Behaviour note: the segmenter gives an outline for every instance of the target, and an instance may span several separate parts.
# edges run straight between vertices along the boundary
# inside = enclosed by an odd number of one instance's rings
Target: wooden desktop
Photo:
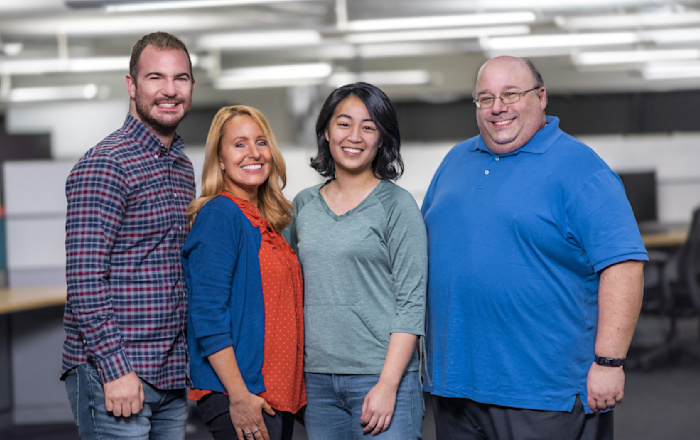
[[[668,230],[651,232],[642,232],[642,238],[647,248],[667,248],[680,247],[686,242],[688,233],[687,226],[679,226],[677,227],[669,228]]]
[[[0,314],[7,314],[65,304],[66,298],[66,286],[58,287],[42,287],[20,288],[8,288],[0,289]]]

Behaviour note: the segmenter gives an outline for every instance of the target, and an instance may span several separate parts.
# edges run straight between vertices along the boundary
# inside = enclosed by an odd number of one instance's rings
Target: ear
[[[542,90],[539,95],[540,105],[540,106],[543,112],[546,108],[547,104],[547,93],[546,88],[543,87]]]
[[[127,90],[129,94],[132,99],[135,99],[136,91],[136,81],[130,76],[132,75],[127,74],[126,76],[126,80]]]
[[[324,130],[325,137],[326,141],[330,142],[329,136],[329,132],[327,128],[326,130]]]

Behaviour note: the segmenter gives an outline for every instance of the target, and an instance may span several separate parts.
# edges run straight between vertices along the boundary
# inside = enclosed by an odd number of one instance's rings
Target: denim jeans
[[[402,378],[397,393],[396,404],[389,428],[384,432],[373,437],[369,434],[363,434],[360,422],[361,411],[365,396],[377,383],[379,375],[345,375],[306,373],[305,380],[307,395],[307,404],[305,412],[305,426],[309,440],[353,440],[368,439],[389,440],[408,440],[421,439],[422,422],[424,411],[424,403],[419,374],[417,371],[406,373]]]
[[[126,417],[117,417],[106,411],[104,389],[98,372],[94,366],[88,363],[80,365],[66,373],[65,384],[72,411],[81,439],[86,440],[132,439],[139,440],[184,440],[188,411],[185,389],[169,390],[160,390],[142,381],[145,398],[143,409],[137,414]]]

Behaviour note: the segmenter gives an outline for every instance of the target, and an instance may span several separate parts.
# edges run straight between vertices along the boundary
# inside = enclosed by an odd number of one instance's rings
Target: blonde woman
[[[204,421],[215,439],[249,439],[282,440],[291,439],[296,412],[306,403],[302,366],[303,354],[303,324],[301,271],[296,256],[280,233],[291,221],[291,204],[282,194],[286,179],[286,166],[268,122],[260,111],[246,106],[229,106],[220,109],[214,118],[206,141],[202,193],[188,208],[191,230],[183,249],[182,257],[189,297],[188,340],[193,387],[189,397],[197,402]]]

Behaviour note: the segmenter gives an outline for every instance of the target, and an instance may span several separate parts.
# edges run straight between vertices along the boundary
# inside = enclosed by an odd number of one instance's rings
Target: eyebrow
[[[349,115],[345,114],[338,114],[335,118],[337,119],[343,117],[350,119],[354,119]],[[367,119],[363,119],[362,122],[371,122],[376,124],[376,122],[371,118],[365,118]]]
[[[502,88],[506,90],[516,89],[520,89],[522,87],[515,85],[507,85]],[[477,93],[477,96],[484,94],[487,94],[491,95],[494,93],[484,92],[486,91],[482,91]]]
[[[152,75],[164,76],[168,76],[162,72],[156,71],[150,71],[152,72],[145,73],[144,76],[145,77]],[[190,73],[186,72],[182,72],[174,75],[172,75],[176,78],[177,78],[185,76],[188,78],[192,78],[191,77]]]

